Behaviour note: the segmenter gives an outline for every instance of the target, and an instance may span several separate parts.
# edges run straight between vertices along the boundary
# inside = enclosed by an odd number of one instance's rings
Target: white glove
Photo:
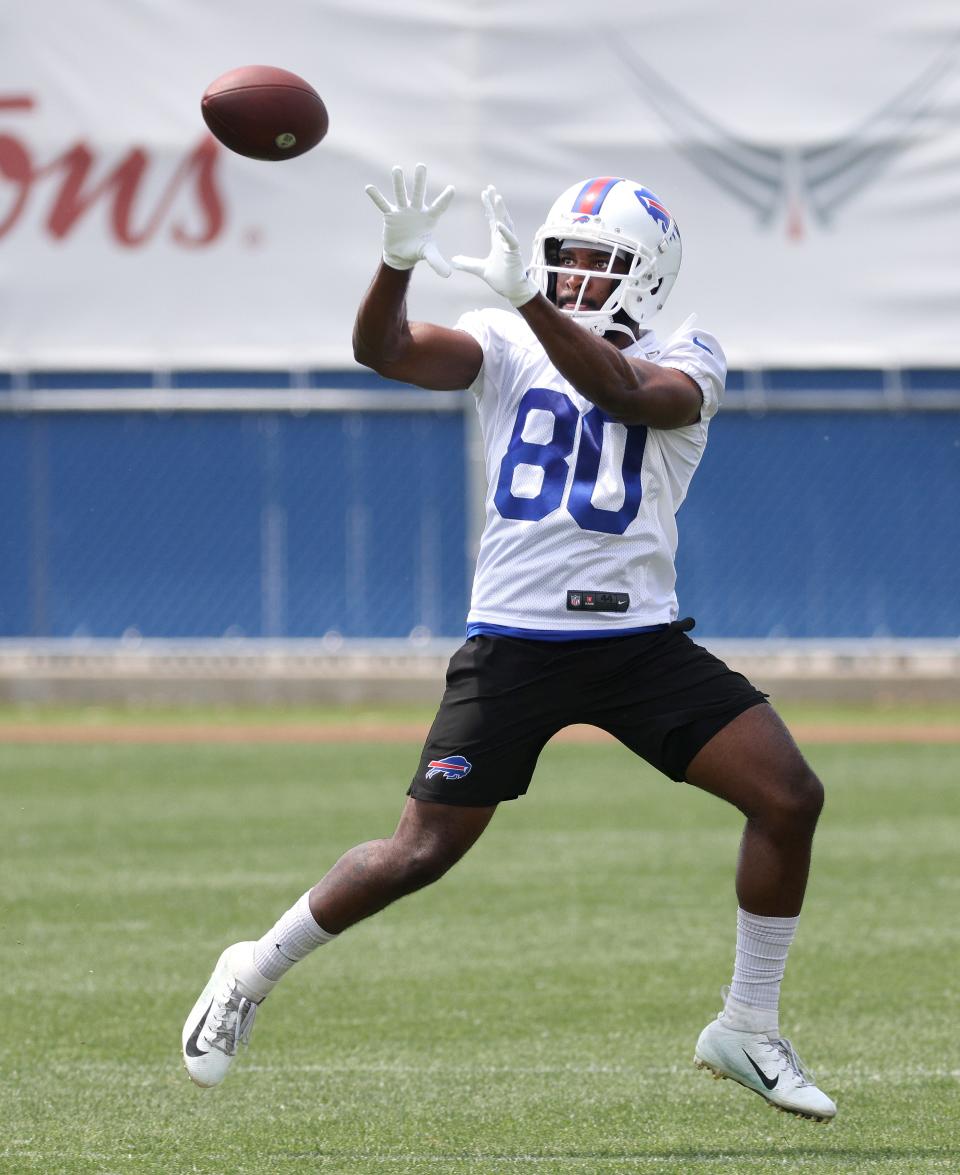
[[[505,298],[515,307],[523,306],[540,292],[538,285],[528,276],[512,221],[502,198],[491,184],[480,194],[490,229],[491,249],[487,257],[482,259],[458,255],[451,260],[455,268],[482,278],[496,292]]]
[[[408,199],[403,171],[399,165],[392,168],[396,205],[391,205],[375,186],[367,185],[364,190],[384,216],[383,239],[383,260],[390,267],[399,270],[410,270],[422,258],[442,277],[449,277],[452,272],[451,266],[442,255],[433,237],[435,225],[452,200],[456,190],[449,184],[429,206],[425,205],[424,198],[426,187],[426,165],[419,163],[415,167],[412,197]]]

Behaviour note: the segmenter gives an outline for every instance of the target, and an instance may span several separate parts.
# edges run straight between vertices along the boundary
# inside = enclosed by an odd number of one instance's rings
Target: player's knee
[[[403,879],[404,887],[409,892],[422,888],[440,879],[456,862],[462,854],[458,851],[455,845],[440,838],[425,838],[403,846],[400,852],[400,869]]]
[[[802,787],[796,801],[797,807],[797,818],[805,822],[812,828],[816,825],[822,810],[825,798],[823,785],[817,775],[807,766],[803,775]]]
[[[812,831],[817,822],[824,803],[824,789],[822,783],[810,767],[801,759],[780,781],[780,785],[773,791],[768,816],[782,826],[793,829],[806,826]]]

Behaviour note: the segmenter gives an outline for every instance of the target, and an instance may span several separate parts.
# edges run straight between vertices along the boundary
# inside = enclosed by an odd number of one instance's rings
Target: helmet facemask
[[[632,181],[606,177],[575,185],[559,196],[534,238],[533,260],[528,272],[548,299],[557,305],[558,282],[563,274],[583,276],[576,303],[563,311],[592,332],[603,335],[614,329],[637,339],[636,328],[644,325],[661,309],[675,281],[681,258],[680,236],[672,217],[653,193]],[[583,270],[559,265],[559,253],[564,246],[608,253],[607,267]],[[582,309],[590,278],[617,281],[600,309]],[[629,259],[627,273],[613,272],[616,257]]]
[[[638,323],[627,309],[628,304],[635,306],[642,296],[655,293],[662,280],[656,272],[656,259],[644,247],[630,248],[622,241],[611,243],[606,241],[567,236],[562,240],[556,237],[544,237],[541,242],[539,235],[535,243],[535,258],[528,272],[551,302],[559,306],[558,284],[571,275],[582,278],[574,304],[559,308],[581,326],[601,336],[611,331],[621,331],[636,340],[636,331],[624,322]],[[607,254],[606,268],[579,269],[560,263],[560,252],[571,247]],[[584,308],[583,302],[596,288],[592,281],[615,282],[607,298],[598,309]],[[625,273],[614,268],[621,257],[629,262]]]

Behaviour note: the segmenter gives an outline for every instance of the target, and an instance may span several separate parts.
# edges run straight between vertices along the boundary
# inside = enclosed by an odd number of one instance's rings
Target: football
[[[292,158],[303,154],[318,144],[327,133],[329,122],[327,111],[323,101],[311,85],[294,73],[272,66],[252,65],[229,70],[207,86],[201,101],[202,116],[211,133],[229,149],[249,158],[274,161]]]

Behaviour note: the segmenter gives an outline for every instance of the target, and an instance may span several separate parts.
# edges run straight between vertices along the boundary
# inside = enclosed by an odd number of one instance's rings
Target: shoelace
[[[237,1024],[234,1047],[235,1048],[241,1043],[248,1047],[250,1035],[258,1007],[257,1003],[242,997],[238,1011]]]
[[[815,1081],[812,1074],[807,1069],[801,1061],[791,1042],[784,1037],[770,1042],[770,1046],[779,1054],[788,1067],[801,1077],[803,1084],[814,1085]]]
[[[216,999],[203,1036],[210,1041],[210,1046],[223,1052],[228,1056],[234,1056],[240,1043],[248,1045],[258,1005],[242,995],[234,988],[230,988],[223,999]]]

